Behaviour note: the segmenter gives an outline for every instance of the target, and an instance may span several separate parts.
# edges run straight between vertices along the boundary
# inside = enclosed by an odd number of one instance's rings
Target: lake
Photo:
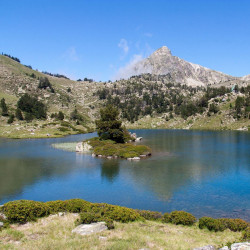
[[[183,210],[191,213],[198,217],[204,216],[241,218],[250,221],[250,133],[245,132],[227,131],[214,132],[210,131],[166,130],[131,130],[143,138],[142,143],[151,147],[153,152],[152,157],[135,162],[120,159],[112,160],[94,158],[90,155],[76,153],[53,148],[52,144],[56,143],[82,141],[97,134],[74,135],[63,138],[57,138],[22,140],[0,139],[0,205],[10,200],[27,199],[42,201],[77,198],[81,198],[93,202],[102,202],[135,208],[165,212],[176,210]]]

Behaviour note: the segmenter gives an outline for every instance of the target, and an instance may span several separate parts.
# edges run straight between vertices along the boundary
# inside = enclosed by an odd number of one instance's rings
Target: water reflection
[[[101,163],[101,177],[106,179],[112,183],[113,183],[115,179],[119,174],[119,168],[120,160],[116,159],[103,159]]]

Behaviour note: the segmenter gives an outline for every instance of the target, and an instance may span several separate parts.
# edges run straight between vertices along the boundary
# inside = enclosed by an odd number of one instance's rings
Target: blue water
[[[250,133],[225,131],[221,132],[177,130],[135,130],[138,136],[143,136],[143,143],[151,147],[153,151],[152,157],[136,162],[132,162],[124,160],[110,160],[94,158],[90,155],[79,154],[74,152],[69,152],[53,148],[50,144],[63,142],[80,141],[95,136],[95,134],[79,135],[56,139],[15,140],[5,139],[0,139],[0,204],[17,199],[29,199],[43,201],[62,199],[79,198],[94,202],[103,202],[125,206],[133,208],[146,209],[167,212],[175,210],[184,210],[192,213],[198,217],[204,216],[241,218],[250,221]]]

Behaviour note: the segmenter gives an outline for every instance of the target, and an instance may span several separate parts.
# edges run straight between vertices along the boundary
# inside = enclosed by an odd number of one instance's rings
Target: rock
[[[143,158],[147,157],[147,155],[140,155],[141,158]]]
[[[231,245],[231,250],[249,250],[250,248],[250,242],[244,242],[242,243],[235,243]]]
[[[205,246],[197,248],[193,248],[193,250],[216,250],[216,248],[215,247],[211,245],[206,245],[208,246]]]
[[[80,143],[77,143],[76,148],[76,152],[83,152],[83,146],[82,142],[78,142]]]
[[[142,137],[139,137],[135,139],[136,142],[139,141],[143,140],[142,139]]]
[[[2,222],[0,222],[0,228],[3,227],[4,223]]]
[[[59,212],[58,215],[59,217],[60,215],[60,217],[65,215],[67,213],[63,212]]]
[[[230,249],[226,246],[223,247],[218,250],[228,250]]]
[[[107,156],[107,159],[113,159],[113,157],[111,156]]]
[[[134,157],[132,158],[127,158],[127,160],[132,161],[133,160],[138,161],[136,160],[140,160],[140,157]]]
[[[84,224],[80,225],[74,229],[73,228],[72,233],[76,233],[82,235],[87,235],[104,231],[108,229],[105,222],[96,222],[98,223]]]
[[[93,153],[92,152],[92,157],[96,157],[97,156]]]
[[[6,215],[2,213],[0,213],[0,217],[2,217],[5,221],[7,219]]]
[[[140,157],[135,157],[131,159],[138,161],[136,160],[140,160]]]
[[[76,148],[76,152],[90,152],[90,151],[92,148],[93,147],[86,142],[85,143],[79,142],[78,144],[77,142]]]
[[[102,155],[97,155],[97,157],[102,158]]]

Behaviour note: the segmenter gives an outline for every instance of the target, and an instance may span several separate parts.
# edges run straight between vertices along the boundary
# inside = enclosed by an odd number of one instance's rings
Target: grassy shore
[[[64,216],[53,215],[43,218],[37,220],[39,221],[20,225],[16,224],[0,232],[0,248],[3,249],[75,249],[139,249],[143,248],[154,249],[190,249],[207,245],[213,245],[217,247],[224,246],[229,242],[239,242],[241,237],[241,233],[227,230],[220,232],[212,232],[205,229],[200,230],[197,225],[189,226],[166,224],[161,222],[145,221],[141,222],[121,223],[115,222],[115,229],[88,236],[80,236],[71,232],[75,227],[74,223],[79,214],[68,213]]]

